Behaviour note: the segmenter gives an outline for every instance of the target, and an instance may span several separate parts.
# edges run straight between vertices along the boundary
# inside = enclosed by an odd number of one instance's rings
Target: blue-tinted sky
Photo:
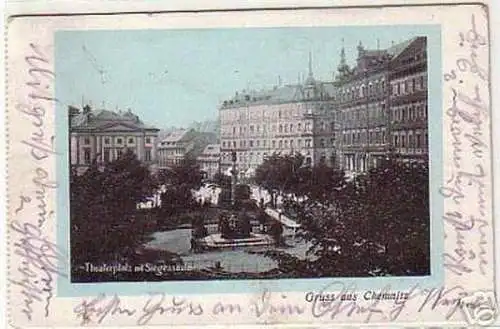
[[[59,31],[56,36],[56,96],[65,104],[81,105],[82,101],[92,103],[94,107],[102,108],[103,104],[109,110],[130,108],[146,122],[161,128],[172,126],[187,126],[193,121],[216,119],[219,103],[232,96],[237,90],[269,88],[278,83],[278,76],[283,83],[297,83],[299,73],[307,76],[308,54],[312,51],[314,76],[319,79],[331,80],[333,71],[337,68],[343,38],[349,65],[355,63],[357,44],[361,41],[366,48],[376,49],[378,40],[381,49],[389,47],[392,41],[399,42],[418,35],[427,35],[422,27],[415,26],[379,27],[341,27],[230,29],[164,30],[79,31]],[[104,80],[99,72],[104,70]]]

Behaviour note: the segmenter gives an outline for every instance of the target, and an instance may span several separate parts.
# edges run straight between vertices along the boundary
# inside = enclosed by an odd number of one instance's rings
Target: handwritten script
[[[486,244],[488,244],[486,231],[490,229],[487,214],[490,177],[488,172],[489,156],[489,146],[488,119],[489,115],[488,94],[488,68],[482,65],[480,59],[485,59],[488,44],[486,37],[479,32],[476,22],[476,15],[471,15],[468,31],[458,33],[457,42],[461,50],[460,55],[455,62],[455,67],[444,75],[445,87],[450,89],[452,97],[445,114],[449,119],[449,125],[448,130],[451,137],[451,172],[440,192],[444,197],[450,201],[444,216],[445,224],[453,230],[446,237],[453,247],[444,254],[445,267],[448,273],[459,276],[477,271],[485,276],[488,263]],[[479,237],[479,243],[468,243],[467,237]]]
[[[13,215],[13,219],[9,224],[11,230],[14,234],[13,253],[21,258],[17,270],[17,274],[9,281],[14,285],[21,287],[21,293],[23,297],[22,312],[30,322],[36,309],[35,304],[41,304],[45,318],[49,316],[51,301],[54,295],[54,280],[59,275],[66,275],[59,267],[60,261],[65,258],[59,247],[44,235],[44,228],[47,222],[53,218],[54,212],[51,208],[48,201],[48,191],[58,188],[58,183],[50,177],[49,169],[53,163],[48,162],[57,154],[54,148],[54,137],[47,132],[46,115],[49,110],[51,114],[55,100],[51,95],[49,91],[54,78],[54,74],[49,67],[50,63],[37,44],[29,44],[30,53],[24,58],[28,68],[27,73],[29,79],[25,84],[29,90],[28,94],[24,99],[17,101],[16,108],[29,122],[32,128],[28,137],[21,141],[21,146],[27,148],[27,152],[34,165],[30,182],[24,189],[18,200],[18,204]]]
[[[75,306],[73,310],[76,317],[83,325],[92,325],[101,324],[119,317],[124,317],[138,325],[144,325],[156,323],[162,323],[162,318],[170,317],[189,316],[198,317],[204,315],[212,316],[239,317],[245,315],[264,322],[269,323],[269,319],[284,319],[294,316],[311,316],[319,320],[332,320],[338,318],[349,318],[354,317],[367,323],[375,321],[396,321],[406,309],[414,313],[419,313],[431,310],[444,314],[445,319],[462,319],[461,308],[461,300],[471,295],[461,286],[424,289],[416,285],[408,290],[404,299],[387,302],[380,299],[350,301],[341,299],[324,301],[317,299],[311,302],[298,303],[289,301],[287,294],[264,291],[254,299],[244,303],[231,303],[220,301],[211,304],[198,302],[185,297],[167,296],[163,293],[151,294],[141,307],[127,307],[118,295],[108,296],[101,294],[94,298],[84,299]],[[340,294],[348,295],[357,292],[356,285],[347,285],[340,281],[334,281],[323,288],[323,291],[334,291]],[[378,292],[382,293],[392,291],[392,286],[388,285]]]

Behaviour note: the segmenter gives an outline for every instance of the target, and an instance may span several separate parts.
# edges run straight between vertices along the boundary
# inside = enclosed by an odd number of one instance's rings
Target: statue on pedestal
[[[219,231],[222,238],[227,239],[241,239],[250,237],[251,230],[252,228],[249,219],[245,216],[239,216],[239,217],[234,214],[230,215],[232,216],[222,215],[219,220]]]

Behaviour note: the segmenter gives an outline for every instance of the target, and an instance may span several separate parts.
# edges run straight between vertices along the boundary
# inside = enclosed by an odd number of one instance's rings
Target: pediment
[[[100,131],[109,132],[131,132],[140,131],[142,130],[138,127],[121,123],[112,123],[114,124],[110,124],[104,125],[100,127],[99,128]]]

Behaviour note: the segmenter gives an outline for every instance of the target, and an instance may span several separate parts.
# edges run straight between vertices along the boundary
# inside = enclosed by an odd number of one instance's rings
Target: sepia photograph
[[[70,281],[76,283],[127,281],[154,281],[284,279],[430,276],[431,270],[429,178],[430,155],[429,114],[442,108],[428,109],[428,37],[415,26],[395,26],[238,28],[216,29],[114,30],[57,31],[55,37],[56,94],[67,110],[69,193]]]

